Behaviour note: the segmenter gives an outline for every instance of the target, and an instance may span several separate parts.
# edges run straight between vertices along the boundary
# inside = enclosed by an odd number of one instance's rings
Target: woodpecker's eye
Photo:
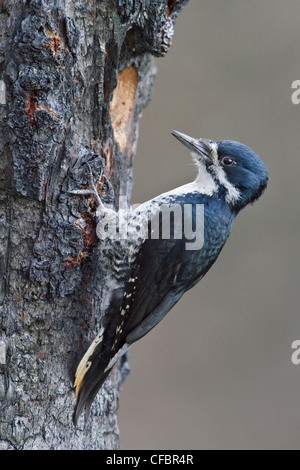
[[[236,163],[231,157],[225,156],[227,157],[224,157],[221,161],[222,164],[226,166],[231,166]]]

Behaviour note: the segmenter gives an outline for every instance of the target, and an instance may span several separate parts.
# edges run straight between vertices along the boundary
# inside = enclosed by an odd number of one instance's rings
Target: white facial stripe
[[[233,203],[239,199],[240,195],[239,191],[229,182],[225,172],[219,162],[218,157],[218,146],[216,142],[211,142],[211,154],[213,158],[214,163],[211,167],[215,176],[217,181],[227,190],[226,201],[229,203]],[[197,159],[197,154],[191,154],[197,163],[199,173],[196,182],[201,193],[206,194],[212,196],[216,192],[218,188],[215,180],[212,176],[207,170],[206,166],[203,162],[199,161],[199,156]]]
[[[224,170],[220,165],[218,161],[217,164],[212,167],[217,180],[218,180],[221,185],[227,190],[226,201],[229,203],[233,203],[239,199],[240,197],[240,193],[228,180],[226,174]]]

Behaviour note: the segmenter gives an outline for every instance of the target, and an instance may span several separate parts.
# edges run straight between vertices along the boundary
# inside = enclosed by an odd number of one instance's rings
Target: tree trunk
[[[128,370],[126,360],[114,368],[94,403],[87,424],[81,419],[76,429],[71,421],[75,402],[73,384],[75,370],[81,357],[98,330],[105,304],[109,298],[111,272],[109,260],[96,236],[95,206],[91,199],[73,195],[70,191],[84,188],[88,183],[88,161],[103,201],[116,205],[120,195],[130,196],[132,181],[132,163],[138,137],[138,121],[142,110],[150,98],[155,72],[154,56],[163,56],[170,46],[175,18],[187,0],[74,0],[24,0],[20,1],[2,0],[0,6],[0,236],[0,448],[5,449],[119,449],[117,414],[119,390]]]

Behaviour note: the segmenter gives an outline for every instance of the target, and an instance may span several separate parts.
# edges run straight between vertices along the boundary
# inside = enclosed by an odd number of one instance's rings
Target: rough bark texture
[[[0,448],[5,449],[117,449],[119,445],[117,414],[120,385],[129,369],[125,361],[114,369],[94,403],[90,417],[85,427],[83,418],[76,430],[72,423],[74,401],[73,378],[77,364],[99,327],[104,305],[109,296],[110,262],[96,236],[95,209],[92,199],[72,195],[67,191],[84,188],[88,182],[88,161],[104,201],[117,204],[119,194],[130,196],[132,180],[132,162],[136,147],[139,117],[150,96],[155,73],[154,56],[164,55],[170,45],[176,16],[187,0],[55,0],[19,1],[1,0],[0,5],[0,127],[0,290]]]

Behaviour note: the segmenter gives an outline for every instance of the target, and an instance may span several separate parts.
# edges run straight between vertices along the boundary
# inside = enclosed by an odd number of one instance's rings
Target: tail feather
[[[104,382],[111,369],[104,370],[105,366],[101,358],[102,343],[104,332],[104,328],[102,327],[97,335],[82,358],[76,370],[74,385],[75,389],[76,405],[73,417],[74,424],[77,424],[79,418],[84,408],[86,408],[88,414],[89,409],[94,398],[97,392]]]
[[[105,381],[110,372],[116,363],[128,350],[130,346],[125,343],[123,347],[119,349],[113,358],[109,361],[108,365],[104,368],[104,364],[108,361],[104,362],[101,357],[97,353],[94,343],[98,340],[99,335],[98,335],[82,359],[79,365],[76,373],[74,385],[75,389],[76,401],[77,401],[73,417],[74,424],[76,425],[80,416],[85,408],[87,416],[89,413],[90,407],[97,393]],[[95,351],[95,356],[92,351]]]
[[[75,425],[84,409],[88,411],[95,396],[107,377],[109,373],[116,361],[112,360],[116,354],[119,348],[119,344],[114,343],[118,321],[118,315],[120,303],[123,296],[123,289],[116,289],[113,293],[109,308],[102,321],[101,329],[82,358],[76,370],[74,385],[75,389],[76,401],[77,401],[73,418]]]
[[[92,364],[91,360],[89,360],[94,353],[96,349],[101,343],[103,338],[104,328],[102,327],[99,332],[82,358],[78,366],[76,371],[74,385],[75,389],[76,399],[77,400],[86,374]]]
[[[81,387],[78,391],[76,389],[77,395],[77,401],[74,412],[73,416],[73,420],[75,427],[77,424],[81,414],[85,409],[86,416],[89,416],[90,408],[95,397],[100,388],[105,381],[111,370],[110,368],[100,376],[96,382],[93,378],[85,380]]]

